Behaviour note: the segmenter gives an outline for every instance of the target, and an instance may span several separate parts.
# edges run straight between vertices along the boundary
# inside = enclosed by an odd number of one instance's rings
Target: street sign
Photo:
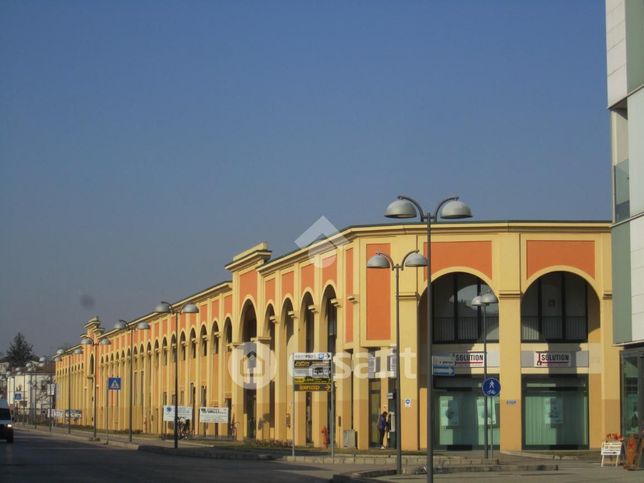
[[[331,353],[325,352],[314,352],[310,353],[293,353],[293,382],[295,391],[323,391],[327,392],[331,391],[331,387],[332,379],[331,375],[332,369],[332,358]]]
[[[121,378],[119,377],[111,377],[109,378],[108,379],[108,389],[117,391],[121,390]]]
[[[482,390],[483,394],[487,396],[498,396],[500,392],[501,388],[500,382],[497,378],[489,377],[483,381]]]
[[[432,359],[433,375],[438,376],[455,376],[456,373],[455,368],[455,357],[452,355],[444,356],[433,356]]]
[[[15,392],[14,395],[14,401],[21,401],[22,399],[22,393],[20,392]]]

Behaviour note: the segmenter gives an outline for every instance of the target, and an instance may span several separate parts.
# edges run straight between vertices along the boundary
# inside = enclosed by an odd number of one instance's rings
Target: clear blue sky
[[[277,255],[295,248],[294,240],[322,214],[337,226],[382,222],[385,205],[399,193],[410,194],[430,206],[446,195],[458,194],[470,204],[477,219],[608,219],[610,215],[609,127],[606,106],[604,1],[406,1],[400,0],[276,1],[1,1],[0,5],[0,302],[1,352],[20,329],[39,353],[52,353],[62,342],[77,343],[85,321],[97,314],[109,328],[119,318],[129,319],[149,312],[160,299],[177,299],[230,277],[222,267],[234,254],[265,239]],[[85,295],[96,303],[80,304]]]

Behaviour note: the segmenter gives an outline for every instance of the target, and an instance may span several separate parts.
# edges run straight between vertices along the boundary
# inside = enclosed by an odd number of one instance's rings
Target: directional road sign
[[[498,379],[493,377],[489,377],[484,380],[482,387],[482,391],[484,395],[489,396],[498,396],[500,392],[501,388],[500,383]]]
[[[110,390],[114,390],[118,391],[121,390],[121,378],[119,377],[111,377],[109,378],[108,379],[108,389]]]
[[[295,391],[331,391],[332,377],[331,379],[332,361],[331,353],[325,352],[314,352],[312,353],[294,353],[293,358],[293,382]]]
[[[438,376],[455,376],[455,358],[452,354],[448,356],[432,356],[433,375]]]

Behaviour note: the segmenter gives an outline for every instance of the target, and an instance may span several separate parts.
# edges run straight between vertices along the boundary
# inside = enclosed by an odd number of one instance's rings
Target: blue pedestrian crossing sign
[[[487,396],[495,396],[499,395],[501,388],[500,381],[496,378],[492,377],[488,377],[483,381],[482,390],[483,394]]]
[[[121,390],[121,378],[119,377],[111,377],[109,378],[108,379],[108,389],[111,390],[117,390],[115,391]]]

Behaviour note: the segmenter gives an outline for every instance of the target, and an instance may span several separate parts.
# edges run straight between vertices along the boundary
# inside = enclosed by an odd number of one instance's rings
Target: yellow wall
[[[201,400],[201,386],[206,386],[206,405],[223,407],[230,397],[239,440],[247,435],[248,419],[255,418],[257,439],[291,440],[293,415],[297,423],[296,443],[305,444],[305,393],[297,394],[294,412],[287,363],[291,352],[304,351],[306,311],[313,313],[314,351],[327,350],[326,299],[332,299],[337,311],[336,353],[350,352],[353,368],[361,364],[365,375],[368,351],[389,351],[395,344],[395,278],[390,270],[372,277],[365,265],[375,246],[388,252],[397,263],[408,251],[426,247],[425,226],[414,224],[350,228],[333,236],[331,244],[309,247],[272,260],[266,243],[240,253],[227,266],[233,280],[217,285],[175,303],[176,308],[192,302],[200,308],[200,313],[179,318],[179,390],[185,406],[189,404],[191,383],[195,388],[195,407],[198,413]],[[479,223],[434,225],[432,239],[434,254],[432,280],[453,272],[466,272],[481,278],[499,298],[500,340],[492,349],[500,354],[500,448],[513,451],[522,448],[522,374],[549,374],[548,369],[521,368],[521,351],[568,350],[566,345],[521,343],[521,296],[537,278],[552,271],[567,271],[584,277],[596,299],[587,343],[582,344],[589,355],[589,366],[557,370],[562,373],[589,375],[590,447],[597,447],[606,433],[619,431],[619,353],[611,344],[612,333],[609,224],[602,223]],[[72,409],[83,409],[82,424],[91,425],[93,408],[89,358],[95,350],[98,358],[98,427],[102,432],[106,426],[105,387],[108,376],[122,376],[125,390],[109,394],[109,430],[128,429],[129,334],[102,328],[97,318],[84,325],[87,337],[110,339],[110,346],[83,346],[81,355],[69,349],[57,363],[58,408],[66,408],[71,369]],[[135,382],[133,430],[156,433],[170,431],[162,419],[163,393],[170,405],[174,391],[174,370],[171,349],[175,321],[173,316],[152,313],[130,322],[132,327],[145,320],[152,329],[133,334]],[[231,355],[246,341],[270,347],[272,326],[277,367],[272,405],[268,386],[256,390],[256,415],[246,414],[243,389],[232,381],[228,368]],[[359,448],[367,448],[370,441],[369,382],[355,374],[337,383],[336,443],[341,444],[343,430],[355,429]],[[418,307],[426,285],[424,269],[406,268],[400,275],[401,352],[422,353],[426,333],[425,312]],[[426,447],[427,398],[425,362],[420,358],[413,363],[413,377],[403,377],[401,395],[411,406],[401,408],[403,449],[415,450]],[[315,446],[322,445],[322,431],[327,423],[326,394],[313,394],[312,439]],[[482,344],[434,344],[434,352],[482,350]],[[199,434],[229,434],[227,425],[198,425]],[[255,319],[256,329],[251,341],[244,340],[243,325]],[[388,380],[381,380],[381,410],[387,405]],[[459,369],[461,375],[481,375],[481,368]],[[294,337],[287,347],[286,328],[292,319]],[[227,341],[227,325],[233,332]],[[196,356],[190,350],[194,338]],[[201,352],[206,342],[207,354]]]

